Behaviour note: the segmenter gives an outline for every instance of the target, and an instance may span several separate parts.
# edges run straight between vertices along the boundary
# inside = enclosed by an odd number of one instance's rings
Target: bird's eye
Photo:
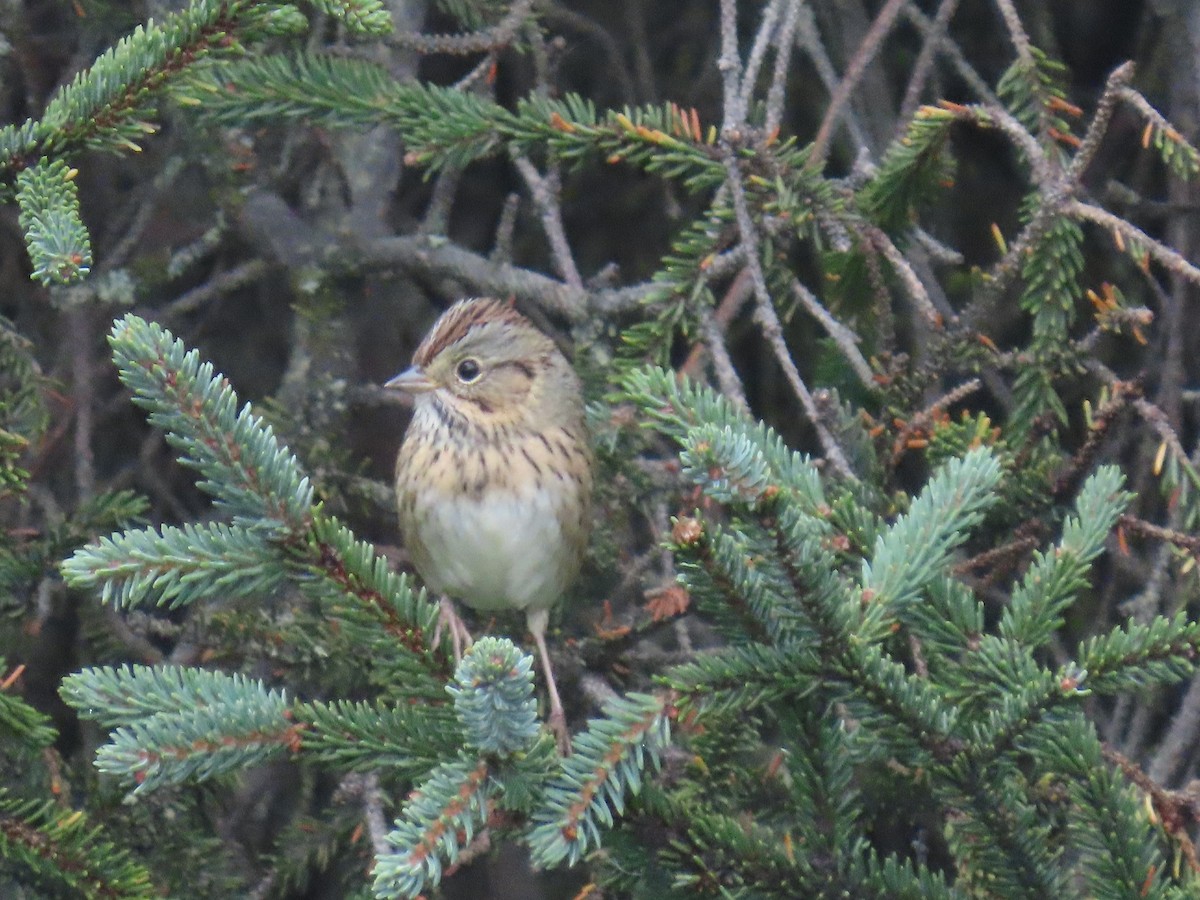
[[[472,358],[467,358],[459,362],[455,370],[457,376],[462,383],[469,384],[475,382],[481,376],[481,368],[479,362]]]

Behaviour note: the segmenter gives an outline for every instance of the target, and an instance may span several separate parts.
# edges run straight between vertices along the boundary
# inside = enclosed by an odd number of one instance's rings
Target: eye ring
[[[478,361],[473,358],[465,358],[458,363],[455,368],[455,374],[462,383],[467,384],[473,383],[479,379],[482,373],[482,369]]]

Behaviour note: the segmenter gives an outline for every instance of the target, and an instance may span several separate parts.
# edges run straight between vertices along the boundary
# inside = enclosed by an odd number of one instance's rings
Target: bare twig
[[[768,135],[774,134],[779,128],[782,120],[785,91],[790,64],[791,53],[802,0],[788,0],[780,27],[776,43],[777,49],[773,68],[772,79],[767,95],[765,128]]]
[[[534,0],[516,0],[507,15],[499,22],[490,28],[471,33],[430,35],[404,31],[397,32],[386,39],[390,46],[412,50],[426,54],[466,55],[479,52],[489,52],[509,45],[532,11]]]
[[[528,159],[520,155],[514,155],[513,160],[528,189],[538,211],[542,227],[550,247],[552,260],[559,275],[569,286],[582,289],[583,283],[575,263],[563,226],[558,195],[560,185],[557,168],[552,167],[543,177]]]
[[[1133,62],[1126,62],[1115,69],[1109,76],[1094,113],[1083,138],[1065,174],[1066,179],[1073,184],[1078,182],[1092,161],[1107,131],[1117,102],[1123,95],[1133,77],[1135,69]]]
[[[79,501],[87,500],[95,494],[96,484],[93,445],[95,394],[92,349],[91,307],[78,307],[70,310],[67,317],[70,340],[68,346],[72,377],[72,401],[74,417],[74,457],[75,483]]]
[[[723,120],[722,129],[726,131],[742,127],[746,119],[746,108],[741,88],[742,68],[738,49],[737,34],[737,0],[720,0],[720,54],[717,61],[717,67],[722,77],[723,89]]]
[[[860,339],[856,333],[836,319],[821,303],[818,298],[794,277],[791,283],[792,292],[809,313],[820,322],[822,326],[841,351],[861,382],[868,388],[873,387],[873,374],[869,365],[859,350],[857,344]]]
[[[808,163],[811,168],[818,169],[822,168],[827,158],[835,128],[856,87],[890,31],[907,0],[886,0],[853,56],[843,77],[834,91],[814,141]]]
[[[921,97],[932,70],[935,57],[947,42],[946,33],[950,21],[957,9],[959,0],[941,0],[934,17],[929,26],[923,33],[923,42],[921,50],[913,67],[897,119],[897,138],[903,133],[921,101]],[[914,3],[905,5],[912,8]]]
[[[338,785],[335,798],[343,801],[357,799],[362,805],[363,817],[375,856],[381,856],[393,851],[387,841],[388,828],[383,810],[384,798],[376,772],[352,773],[345,776]]]
[[[435,179],[430,200],[426,207],[425,214],[418,230],[420,234],[443,235],[448,233],[450,214],[457,192],[462,173],[460,167],[448,166],[439,171]]]
[[[1180,254],[1127,221],[1099,207],[1073,199],[1067,202],[1064,211],[1071,215],[1087,220],[1121,234],[1127,242],[1134,242],[1145,249],[1153,259],[1175,274],[1195,284],[1200,284],[1200,269],[1191,263]]]
[[[1026,33],[1015,8],[1010,0],[995,0],[1015,48],[1018,55],[1024,64],[1032,69],[1035,62],[1029,37]]]
[[[437,277],[448,277],[461,281],[474,292],[503,297],[511,294],[573,322],[581,321],[592,312],[607,315],[630,309],[638,304],[655,286],[649,283],[590,292],[561,282],[542,274],[505,263],[497,265],[487,258],[446,241],[418,235],[379,238],[356,248],[332,247],[327,251],[324,263],[333,272],[372,271],[393,268],[411,270]]]
[[[607,63],[605,71],[615,77],[622,97],[628,102],[633,102],[638,96],[634,80],[629,71],[620,45],[606,29],[590,18],[574,10],[569,9],[558,3],[543,3],[537,12],[548,22],[564,26],[581,33],[587,38],[596,42],[603,50]],[[652,83],[648,72],[644,77],[639,78],[644,92]]]
[[[255,258],[219,273],[200,285],[184,293],[156,312],[156,317],[164,320],[168,320],[186,315],[200,308],[216,297],[226,294],[257,281],[265,276],[272,268],[263,258]]]
[[[490,257],[491,261],[501,263],[512,262],[512,245],[517,216],[520,206],[520,193],[512,192],[506,198],[497,223],[493,248]]]
[[[741,94],[739,101],[744,109],[748,109],[752,100],[759,73],[766,55],[767,50],[771,45],[783,0],[771,0],[763,11],[762,17],[744,67],[744,75],[741,81]]]
[[[753,294],[753,288],[748,275],[739,274],[730,285],[715,313],[703,312],[701,322],[703,333],[703,345],[697,345],[682,368],[681,372],[688,372],[689,365],[694,367],[699,358],[698,352],[702,346],[708,350],[720,392],[743,410],[749,409],[742,384],[725,345],[725,330],[732,319]]]
[[[804,2],[798,12],[797,31],[797,44],[810,58],[825,89],[832,96],[836,89],[839,81],[837,72],[827,52],[815,20],[810,4]],[[868,146],[868,141],[862,125],[851,106],[845,110],[844,119],[852,144],[857,151],[865,150]]]
[[[790,386],[799,400],[816,432],[827,460],[834,471],[848,480],[857,480],[841,448],[824,424],[812,395],[803,381],[784,339],[782,326],[772,303],[757,250],[759,245],[757,231],[751,217],[734,149],[723,141],[724,159],[727,174],[726,183],[729,188],[739,230],[746,247],[746,263],[751,275],[756,303],[754,318],[771,348]]]
[[[866,226],[862,231],[871,243],[889,263],[900,279],[916,308],[930,326],[941,330],[947,317],[954,321],[954,310],[948,307],[939,311],[929,293],[904,256],[887,235],[876,226]]]
[[[955,41],[940,41],[936,48],[947,58],[959,76],[980,101],[990,106],[999,106],[1000,102],[988,83],[968,61]],[[934,23],[913,2],[904,6],[904,15],[921,32],[926,41],[934,37]]]

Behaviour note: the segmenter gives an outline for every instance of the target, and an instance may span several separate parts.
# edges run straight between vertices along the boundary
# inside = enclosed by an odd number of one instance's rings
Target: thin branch
[[[869,365],[859,350],[857,345],[860,339],[856,333],[836,319],[821,303],[818,298],[797,279],[793,278],[791,282],[792,292],[809,313],[819,322],[841,351],[859,379],[867,388],[874,388],[874,375]]]
[[[200,308],[216,297],[229,293],[261,279],[272,269],[269,263],[261,258],[256,258],[219,273],[200,285],[182,294],[154,314],[162,320],[168,320],[186,315]]]
[[[1072,183],[1078,182],[1092,161],[1107,131],[1117,102],[1133,78],[1135,67],[1132,62],[1126,62],[1118,67],[1110,74],[1086,132],[1067,170],[1065,178]]]
[[[720,42],[721,50],[717,62],[717,67],[722,76],[723,88],[723,117],[722,130],[727,131],[739,128],[746,123],[746,108],[743,102],[741,88],[742,68],[738,49],[737,34],[737,0],[720,0]]]
[[[429,35],[412,32],[397,32],[387,38],[388,45],[427,54],[467,55],[479,52],[490,52],[509,46],[532,10],[535,0],[516,0],[509,12],[500,22],[490,28],[470,33]]]
[[[990,106],[999,106],[1000,102],[988,83],[969,62],[955,41],[943,41],[938,44],[938,49],[949,61],[957,73],[980,101]],[[933,35],[933,22],[912,2],[904,7],[904,15],[922,34],[928,41]]]
[[[708,351],[720,392],[743,410],[749,409],[742,384],[725,344],[724,334],[729,324],[753,293],[748,270],[743,268],[731,282],[714,313],[705,308],[700,315],[703,340],[696,345],[680,368],[680,372],[695,377],[700,367],[704,350]]]
[[[571,287],[582,289],[583,282],[574,260],[563,226],[558,196],[560,184],[557,169],[551,168],[544,178],[528,159],[520,155],[514,155],[513,160],[528,189],[538,211],[542,227],[550,247],[552,260],[559,275]]]
[[[957,9],[959,0],[941,0],[936,13],[928,28],[924,31],[921,50],[913,67],[897,119],[897,137],[902,135],[920,103],[923,91],[933,69],[933,63],[938,52],[942,51],[948,42],[946,34],[950,21]],[[906,9],[915,5],[907,4]]]
[[[512,259],[512,247],[517,217],[520,207],[521,198],[519,192],[511,192],[506,198],[497,223],[492,251],[490,255],[490,261],[498,263],[509,263]]]
[[[336,246],[328,249],[322,262],[332,272],[361,272],[399,268],[438,277],[449,277],[463,282],[472,292],[505,298],[510,294],[539,306],[548,312],[574,322],[582,321],[591,313],[609,315],[628,310],[638,305],[656,286],[648,282],[620,288],[589,291],[560,282],[543,274],[506,263],[496,264],[486,257],[446,241],[418,235],[381,237],[357,247]]]
[[[85,501],[95,495],[96,488],[95,460],[93,448],[95,399],[95,389],[92,352],[93,329],[91,325],[91,307],[77,307],[69,311],[67,318],[70,345],[67,351],[71,354],[72,398],[74,417],[74,467],[76,488],[79,502]]]
[[[804,3],[798,13],[797,30],[797,45],[804,50],[812,62],[822,84],[831,97],[836,90],[839,80],[836,70],[828,54],[815,20],[810,4]],[[848,130],[852,144],[858,153],[868,149],[868,140],[862,125],[852,107],[845,111],[844,122]]]
[[[741,82],[741,94],[739,101],[743,109],[748,109],[750,104],[766,52],[770,45],[783,0],[772,0],[765,9],[749,53]]]
[[[1010,0],[995,0],[997,6],[1016,50],[1018,56],[1026,66],[1032,70],[1035,64],[1031,41],[1026,33],[1015,8]]]
[[[621,47],[608,30],[581,13],[568,9],[557,3],[545,3],[540,6],[538,12],[547,22],[559,24],[575,30],[599,44],[607,60],[606,74],[614,76],[619,84],[621,97],[627,102],[633,103],[638,97],[634,78],[628,70]]]
[[[1150,236],[1129,222],[1099,207],[1073,199],[1066,203],[1064,210],[1067,214],[1090,221],[1122,235],[1127,243],[1135,243],[1145,248],[1151,257],[1169,271],[1194,284],[1200,284],[1200,270],[1176,251]]]
[[[774,134],[779,128],[782,120],[786,86],[794,38],[802,0],[788,0],[776,44],[777,48],[771,83],[767,95],[765,128],[768,135]]]
[[[829,464],[836,473],[849,480],[857,480],[841,448],[824,424],[814,399],[801,377],[784,339],[782,326],[772,303],[758,253],[759,241],[756,228],[751,216],[734,149],[723,139],[722,146],[728,185],[740,234],[746,247],[746,265],[750,272],[756,301],[755,320],[759,325],[787,379],[815,430]]]
[[[853,56],[842,79],[834,91],[814,141],[808,163],[809,168],[820,170],[827,158],[835,128],[854,90],[892,28],[907,0],[886,0]]]
[[[915,307],[932,327],[940,329],[944,326],[944,320],[948,315],[953,322],[954,311],[948,308],[942,312],[938,310],[928,292],[905,257],[886,234],[876,226],[868,226],[863,229],[863,233],[874,247],[878,250],[891,265],[915,303]]]

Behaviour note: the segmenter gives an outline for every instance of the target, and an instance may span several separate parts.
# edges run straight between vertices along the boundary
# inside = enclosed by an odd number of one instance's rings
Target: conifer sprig
[[[344,701],[301,703],[294,711],[296,721],[304,726],[301,737],[303,751],[308,758],[349,771],[372,771],[385,770],[398,777],[418,780],[461,745],[461,733],[449,708],[407,702],[395,706],[379,700],[372,703]]]
[[[205,118],[218,124],[290,120],[313,121],[332,127],[364,127],[384,121],[393,124],[405,138],[409,160],[434,172],[448,166],[459,167],[508,147],[522,153],[545,149],[566,162],[589,156],[625,162],[683,181],[692,191],[715,187],[723,180],[723,168],[708,140],[696,133],[693,119],[674,106],[633,108],[599,114],[591,103],[574,94],[558,99],[536,96],[521,100],[513,112],[479,95],[449,87],[396,81],[382,68],[366,61],[312,54],[301,56],[260,56],[206,67],[179,90],[179,99]]]
[[[96,752],[97,769],[134,781],[134,793],[191,780],[204,780],[254,764],[285,750],[298,748],[298,733],[291,722],[286,692],[269,690],[262,683],[241,676],[180,667],[92,668],[66,677],[59,692],[84,716],[114,728],[109,741]]]
[[[134,402],[148,411],[150,423],[164,430],[170,443],[182,452],[181,462],[197,470],[204,477],[197,485],[215,497],[218,505],[232,514],[236,524],[296,535],[305,532],[311,523],[312,488],[294,456],[278,442],[272,431],[246,404],[238,411],[238,396],[223,376],[215,374],[211,363],[201,362],[197,351],[188,349],[163,328],[131,314],[115,322],[109,339],[122,381],[134,392]]]
[[[535,813],[528,839],[534,862],[541,867],[552,867],[564,861],[574,865],[590,848],[601,844],[601,828],[612,828],[615,816],[624,813],[626,795],[638,793],[646,766],[658,768],[670,739],[667,703],[663,697],[631,693],[605,703],[602,718],[592,720],[588,728],[572,740],[572,755],[564,761],[561,773],[547,785],[542,807]]]
[[[0,787],[0,859],[33,876],[32,880],[44,889],[56,891],[56,895],[76,897],[86,900],[144,900],[159,893],[146,868],[133,860],[128,850],[118,846],[80,810],[66,808],[53,801],[21,800]]]
[[[20,208],[19,220],[33,266],[32,276],[44,284],[74,282],[86,276],[92,263],[90,239],[81,218],[74,170],[61,160],[50,160],[44,157],[38,163],[17,174],[17,198]]]
[[[444,861],[452,865],[486,821],[492,788],[486,762],[464,758],[439,765],[417,790],[387,838],[396,851],[377,856],[373,872],[375,896],[379,898],[413,898],[428,887],[436,886],[441,880]]]
[[[214,523],[123,531],[80,549],[61,565],[65,579],[74,587],[100,591],[102,601],[123,608],[149,602],[174,608],[206,598],[228,600],[269,594],[285,580],[287,574],[278,549],[272,546],[263,533],[246,527]]]
[[[472,645],[457,668],[453,682],[446,688],[453,698],[456,713],[471,746],[486,754],[506,756],[528,749],[538,735],[537,708],[533,685],[532,657],[522,653],[508,639],[484,637]]]
[[[4,735],[6,739],[40,751],[54,743],[58,735],[50,718],[36,709],[20,697],[9,692],[4,686],[15,682],[20,671],[10,674],[7,670],[6,660],[0,656],[0,735]]]

